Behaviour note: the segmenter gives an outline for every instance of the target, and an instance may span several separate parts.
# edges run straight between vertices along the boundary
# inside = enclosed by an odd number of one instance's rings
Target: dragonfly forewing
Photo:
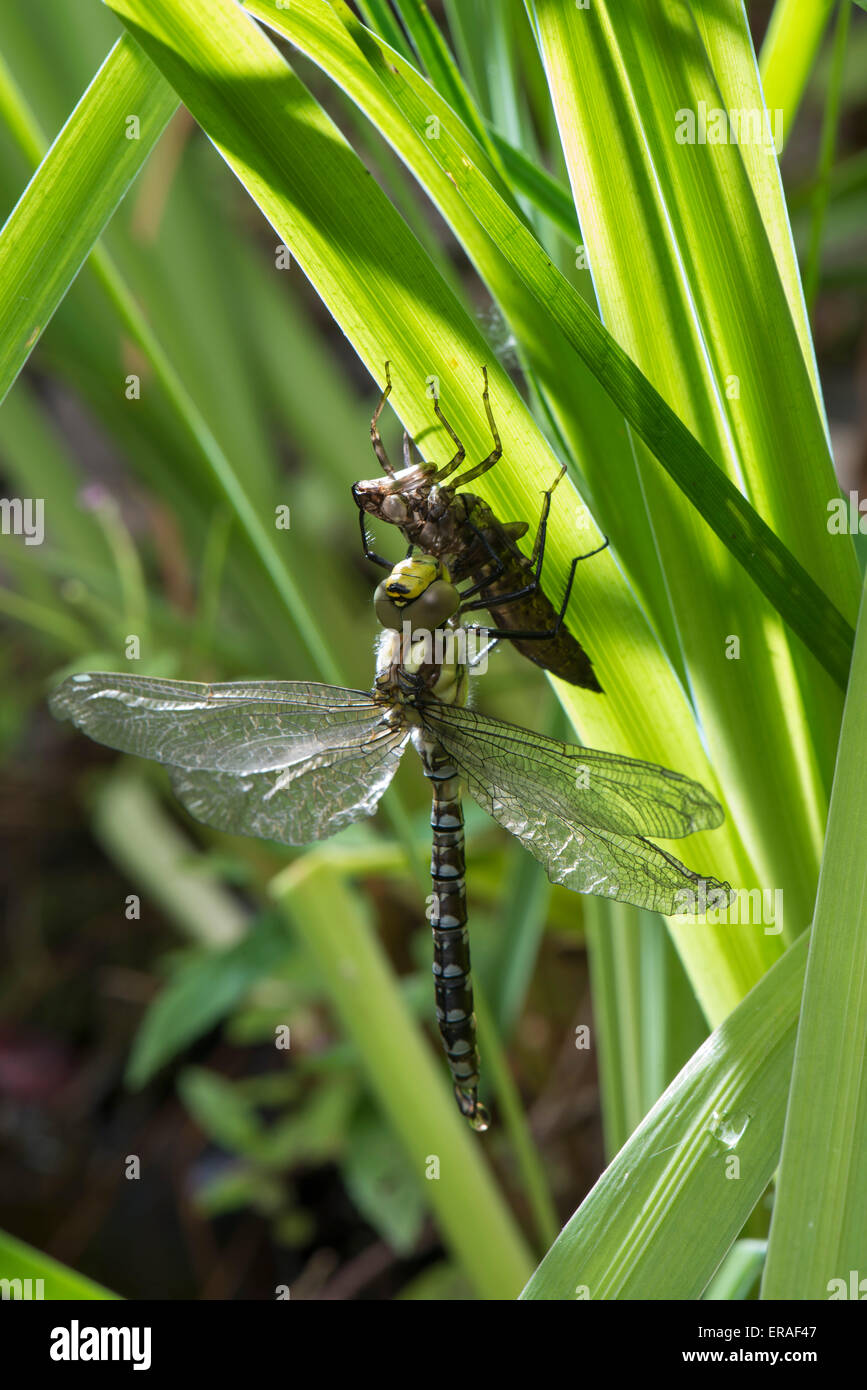
[[[303,844],[326,837],[373,812],[395,771],[409,734],[398,721],[385,721],[382,705],[363,692],[311,683],[232,683],[209,685],[109,674],[68,677],[50,699],[56,717],[68,718],[93,739],[123,751],[154,759],[168,765],[174,791],[194,817],[225,832],[264,837],[288,844]]]

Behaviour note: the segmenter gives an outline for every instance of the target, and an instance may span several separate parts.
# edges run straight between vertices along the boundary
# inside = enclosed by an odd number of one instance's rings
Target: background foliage
[[[564,0],[448,0],[442,5],[255,0],[117,0],[101,5],[13,2],[0,15],[0,194],[10,216],[0,240],[0,491],[46,500],[45,543],[0,537],[6,922],[0,1060],[4,1101],[0,1225],[124,1296],[293,1297],[473,1298],[528,1297],[731,1297],[768,1296],[815,1297],[867,1244],[863,1051],[863,883],[856,870],[864,791],[834,769],[860,585],[856,538],[828,534],[827,501],[862,484],[865,17],[850,6],[716,3],[571,6]],[[430,1031],[429,942],[420,922],[429,834],[425,787],[409,759],[378,819],[308,853],[223,838],[185,820],[152,767],[114,759],[51,724],[43,695],[66,669],[107,668],[203,679],[306,677],[369,685],[374,627],[349,484],[376,471],[366,428],[389,357],[396,414],[432,458],[446,457],[425,384],[432,375],[472,458],[488,451],[479,391],[486,362],[505,458],[478,486],[504,517],[532,518],[562,459],[570,469],[553,508],[545,586],[560,594],[571,558],[609,535],[611,549],[579,568],[569,620],[593,657],[606,697],[549,686],[510,651],[497,655],[477,699],[506,719],[670,765],[715,788],[728,809],[725,827],[684,844],[686,861],[785,904],[772,924],[670,922],[550,888],[529,857],[469,808],[469,889],[484,1068],[498,1123],[481,1144],[456,1117]],[[758,144],[682,145],[675,138],[675,110],[761,105],[752,44],[760,39],[767,108],[783,111],[784,159]],[[838,769],[862,766],[864,632],[859,628]],[[833,1105],[815,1096],[830,1067],[839,1080]],[[142,1155],[142,1181],[124,1181],[126,1154]],[[771,1182],[782,1153],[767,1266]],[[274,1028],[289,1024],[291,1049],[274,1049]]]

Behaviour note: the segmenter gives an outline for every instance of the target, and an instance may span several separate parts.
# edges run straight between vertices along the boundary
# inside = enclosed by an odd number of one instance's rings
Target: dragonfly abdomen
[[[422,753],[423,768],[432,785],[432,842],[431,873],[433,889],[429,914],[433,937],[436,1016],[460,1108],[477,1130],[488,1128],[488,1115],[477,1096],[480,1062],[476,1038],[466,900],[464,827],[459,776],[444,751],[437,745],[426,740]]]

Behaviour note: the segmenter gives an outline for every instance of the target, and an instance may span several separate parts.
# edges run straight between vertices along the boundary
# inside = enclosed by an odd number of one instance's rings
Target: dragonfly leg
[[[502,454],[502,445],[493,416],[490,404],[488,384],[487,367],[483,366],[484,387],[483,394],[483,401],[495,448],[486,458],[454,480],[452,486],[456,488],[476,479],[498,462]]]
[[[530,562],[533,572],[532,577],[527,585],[520,589],[498,597],[487,604],[481,602],[474,606],[480,608],[487,606],[492,609],[531,595],[537,591],[540,583],[544,556],[548,517],[550,509],[552,493],[567,470],[564,465],[551,487],[545,491],[541,515],[535,539],[533,552]],[[480,589],[485,586],[486,581],[476,587]]]
[[[556,636],[561,628],[573,584],[575,572],[578,563],[594,556],[608,548],[610,541],[606,536],[602,544],[590,551],[573,558],[561,607],[555,627],[545,631],[530,632],[513,630],[511,635],[522,640],[537,638],[541,639]],[[461,607],[461,611],[471,611],[487,608],[491,611],[498,607],[532,594],[538,590],[542,555],[540,552],[539,561],[539,569],[526,587],[503,596],[498,596],[493,600],[479,600]],[[502,635],[509,635],[504,631]]]
[[[367,559],[383,568],[389,570],[393,569],[393,563],[380,556],[370,548],[367,531],[365,524],[365,511],[359,498],[357,490],[358,484],[353,484],[352,491],[353,498],[358,508],[360,529],[364,555]]]
[[[394,476],[394,469],[388,458],[378,430],[378,421],[383,408],[392,388],[389,368],[390,364],[386,360],[385,365],[386,385],[371,420],[370,435],[373,450],[385,474],[390,477]]]
[[[461,594],[461,611],[464,611],[464,600],[471,597],[489,584],[496,581],[503,573],[506,565],[494,549],[485,533],[477,527],[468,517],[467,526],[488,552],[493,569],[490,575],[467,588]]]
[[[535,539],[531,562],[538,582],[541,575],[547,529],[547,524],[553,492],[566,472],[566,467],[564,464],[551,487],[545,491],[541,515]]]
[[[507,638],[511,640],[549,640],[555,638],[562,627],[573,584],[575,571],[580,560],[589,556],[576,556],[572,561],[563,600],[554,626],[546,630],[540,631],[509,629],[500,629],[492,627],[473,627],[467,629],[486,633],[490,638]],[[471,604],[469,608],[481,607],[485,604]],[[598,549],[605,549],[604,545]]]
[[[496,607],[502,606],[522,598],[535,592],[538,586],[535,580],[523,588],[492,599],[482,598],[471,603],[461,604],[461,612],[468,612],[486,609],[492,610]],[[479,588],[484,587],[479,584]]]
[[[461,441],[439,406],[439,397],[434,395],[434,411],[438,418],[449,434],[456,447],[456,453],[450,461],[436,471],[435,480],[438,484],[444,481],[463,461],[465,457],[465,449]]]
[[[539,575],[532,576],[528,584],[521,588],[502,595],[483,598],[470,603],[461,603],[461,612],[485,609],[492,610],[500,606],[504,606],[535,593],[539,586]],[[462,599],[481,589],[487,587],[497,576],[491,576],[465,592]]]
[[[403,447],[402,445],[404,467],[408,469],[418,462],[425,463],[416,443],[405,429],[403,436]]]
[[[502,637],[491,637],[489,643],[482,647],[481,652],[475,653],[475,656],[467,657],[467,665],[471,670],[481,662],[488,653],[503,641]],[[469,626],[464,628],[463,632],[483,632],[487,636],[490,628],[482,627]]]
[[[547,522],[550,509],[552,493],[567,470],[564,465],[551,487],[545,491],[541,515],[534,543],[533,553],[530,562],[532,577],[526,586],[491,600],[480,601],[473,605],[467,605],[462,611],[470,611],[486,607],[493,609],[531,595],[537,591],[540,585],[547,529]],[[492,579],[497,579],[496,574],[465,591],[463,599],[488,586]],[[501,563],[499,573],[503,572],[504,567]]]
[[[479,665],[488,652],[498,645],[501,638],[497,637],[493,637],[473,658],[467,661],[467,664],[471,669]],[[464,631],[483,632],[487,633],[489,629],[473,626],[467,626]]]

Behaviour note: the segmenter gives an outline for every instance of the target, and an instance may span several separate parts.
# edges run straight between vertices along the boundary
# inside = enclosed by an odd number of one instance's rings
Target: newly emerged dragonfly
[[[461,785],[541,862],[551,880],[578,892],[598,894],[667,914],[697,910],[728,899],[729,887],[689,869],[645,836],[672,839],[722,823],[722,809],[700,784],[662,767],[553,740],[466,708],[468,661],[460,648],[469,630],[460,624],[461,596],[440,559],[424,556],[402,561],[375,591],[375,611],[382,625],[375,682],[371,693],[306,682],[202,684],[124,674],[87,673],[69,676],[50,698],[52,710],[104,745],[166,763],[174,791],[194,817],[223,831],[301,845],[330,836],[351,823],[373,813],[410,740],[432,785],[432,926],[437,1017],[460,1108],[477,1130],[487,1128],[488,1117],[478,1098],[479,1070],[468,945]]]
[[[589,657],[563,622],[577,563],[598,553],[607,543],[573,560],[560,609],[556,611],[540,585],[551,496],[565,469],[545,493],[531,558],[524,555],[516,543],[530,529],[525,521],[501,523],[487,503],[475,494],[457,491],[493,467],[502,456],[502,446],[490,404],[487,371],[483,366],[484,387],[482,399],[495,448],[484,460],[453,476],[465,461],[465,448],[433,396],[434,411],[457,448],[451,460],[440,466],[422,459],[408,433],[404,433],[404,469],[396,471],[387,456],[377,424],[392,387],[389,362],[385,363],[386,384],[371,422],[371,443],[386,477],[357,481],[351,490],[359,512],[364,552],[368,559],[388,569],[392,566],[370,548],[364,524],[366,515],[397,526],[410,545],[446,561],[455,582],[475,581],[463,598],[478,594],[475,604],[464,603],[464,609],[488,609],[500,627],[511,630],[511,641],[527,658],[571,684],[602,692]]]

